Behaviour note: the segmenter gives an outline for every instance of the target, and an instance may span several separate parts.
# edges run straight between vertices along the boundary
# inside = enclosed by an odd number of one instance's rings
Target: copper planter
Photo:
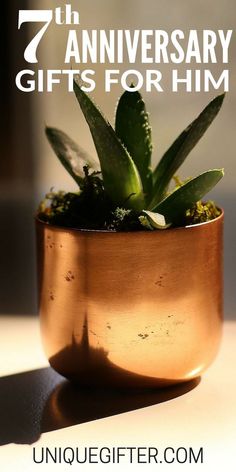
[[[121,233],[86,231],[55,227],[37,221],[40,318],[43,343],[49,362],[54,369],[67,378],[85,385],[115,385],[121,387],[144,387],[166,385],[188,380],[198,376],[209,366],[217,352],[221,335],[222,317],[222,238],[223,214],[213,221],[189,227],[149,232],[127,232]]]

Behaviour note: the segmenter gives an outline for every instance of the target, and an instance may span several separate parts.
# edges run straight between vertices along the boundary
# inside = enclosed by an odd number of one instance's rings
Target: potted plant
[[[214,203],[201,200],[223,176],[223,169],[214,169],[181,183],[175,173],[207,129],[221,108],[224,94],[213,99],[197,118],[183,131],[166,152],[153,171],[151,165],[152,144],[148,113],[139,91],[124,92],[118,103],[114,130],[85,92],[79,81],[74,81],[74,92],[90,129],[99,160],[93,159],[62,131],[46,127],[46,135],[57,156],[79,186],[78,193],[50,192],[40,206],[36,220],[37,225],[40,315],[43,343],[51,366],[68,379],[85,385],[160,386],[189,380],[200,375],[213,360],[219,345],[222,320],[222,238],[223,212]],[[170,181],[175,178],[175,188],[170,190]]]

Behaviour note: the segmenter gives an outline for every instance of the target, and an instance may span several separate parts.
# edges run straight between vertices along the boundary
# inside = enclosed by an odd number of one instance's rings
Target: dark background
[[[15,87],[15,76],[17,72],[25,67],[22,50],[27,41],[27,28],[22,29],[22,34],[17,36],[17,20],[18,10],[29,8],[28,2],[24,0],[13,0],[1,3],[1,29],[2,33],[1,50],[0,96],[1,124],[0,185],[0,313],[7,314],[28,314],[36,311],[35,292],[35,274],[33,224],[33,216],[35,208],[34,195],[35,186],[31,120],[31,94],[23,94]]]

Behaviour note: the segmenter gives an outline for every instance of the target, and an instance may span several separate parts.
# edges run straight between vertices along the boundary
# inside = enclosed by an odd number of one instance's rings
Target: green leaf
[[[151,128],[149,122],[149,117],[143,100],[141,94],[137,91],[125,91],[120,98],[118,104],[116,112],[115,129],[117,135],[128,151],[137,166],[142,182],[145,195],[146,194],[150,193],[152,184],[152,171],[150,167],[151,163],[152,148],[151,135]]]
[[[142,213],[144,216],[144,218],[147,218],[149,226],[150,225],[151,225],[152,229],[166,229],[170,227],[171,225],[171,223],[167,224],[165,219],[164,215],[163,215],[159,213],[148,211],[143,210]],[[140,218],[139,216],[140,221],[144,226],[148,226],[146,223],[147,222],[143,219],[142,218],[142,214]]]
[[[182,132],[163,156],[156,168],[153,175],[154,179],[154,189],[153,193],[154,197],[152,202],[151,207],[155,206],[163,197],[171,179],[183,162],[187,156],[204,134],[218,113],[222,105],[225,94],[223,94],[218,96],[210,102],[197,118]]]
[[[207,171],[192,179],[174,191],[155,207],[154,212],[160,213],[164,215],[167,221],[178,225],[181,221],[185,214],[186,210],[190,209],[196,202],[200,200],[217,184],[219,180],[223,177],[224,173],[223,169],[216,169]]]
[[[81,185],[83,181],[84,175],[83,167],[88,165],[92,170],[97,171],[99,170],[99,162],[96,161],[91,157],[70,138],[67,134],[60,130],[55,128],[46,127],[45,132],[49,142],[60,161],[65,168],[74,179],[78,185]]]
[[[104,183],[105,188],[108,194],[117,206],[121,205],[130,208],[138,210],[143,209],[144,203],[144,199],[141,180],[137,169],[132,159],[127,151],[117,137],[114,130],[85,92],[81,88],[76,80],[74,82],[74,91],[82,111],[89,126],[97,152],[101,165]]]

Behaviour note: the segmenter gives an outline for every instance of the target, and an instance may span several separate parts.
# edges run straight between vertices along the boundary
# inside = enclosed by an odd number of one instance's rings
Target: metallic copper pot
[[[56,227],[37,221],[40,319],[43,343],[49,362],[54,369],[67,378],[85,385],[115,385],[121,387],[144,387],[166,385],[188,380],[198,376],[206,369],[215,357],[220,341],[222,321],[222,240],[223,214],[211,222],[187,227],[149,232],[119,232],[86,231]]]

